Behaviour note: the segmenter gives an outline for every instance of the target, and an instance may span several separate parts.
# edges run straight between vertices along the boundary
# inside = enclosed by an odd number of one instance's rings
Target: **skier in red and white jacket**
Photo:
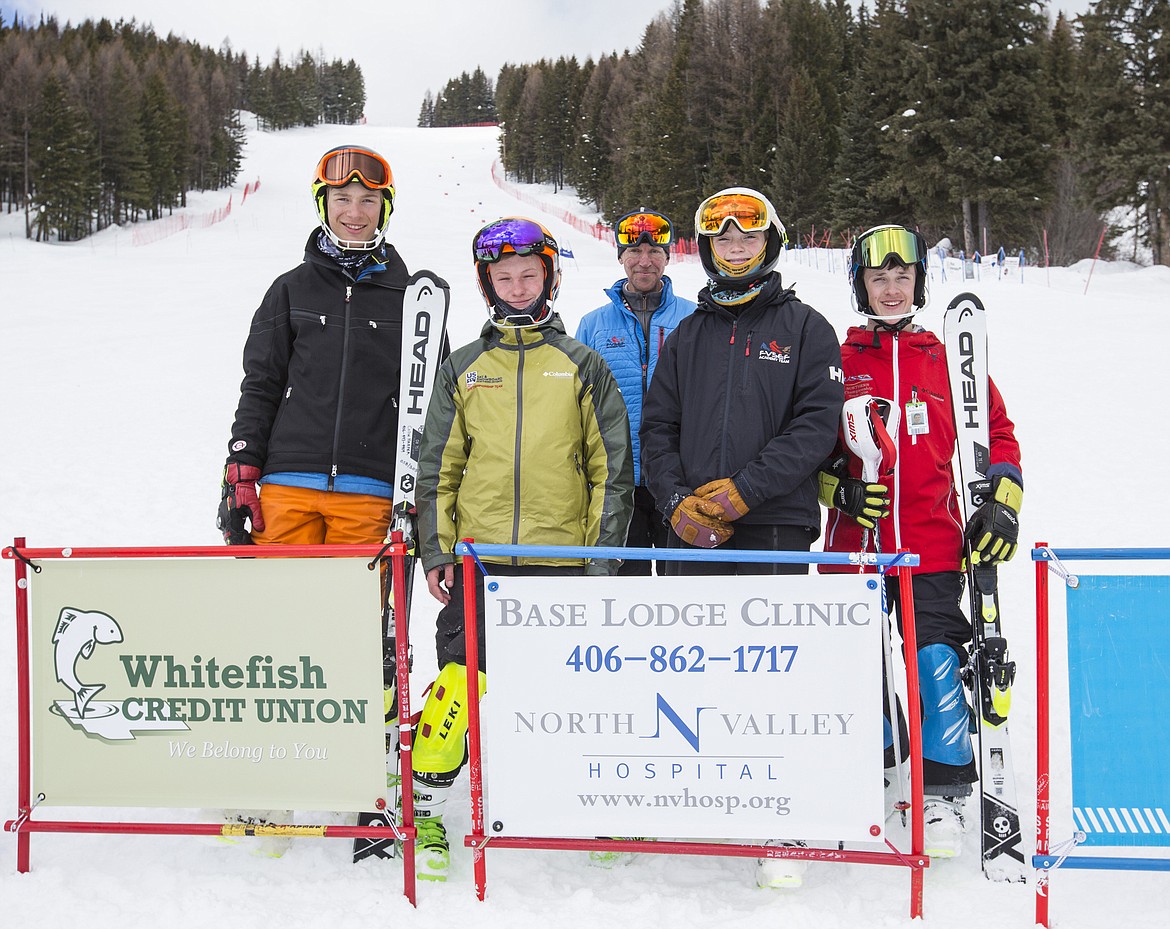
[[[972,627],[961,608],[964,579],[962,566],[965,532],[978,559],[1006,561],[1016,550],[1022,489],[1019,445],[998,388],[990,383],[990,465],[986,473],[993,485],[992,497],[964,528],[952,466],[956,436],[944,346],[934,334],[911,322],[926,303],[926,245],[921,235],[899,226],[880,226],[863,233],[854,244],[849,273],[857,312],[869,318],[866,325],[849,329],[842,350],[846,400],[866,394],[889,401],[902,415],[895,437],[897,453],[893,473],[868,484],[862,477],[862,461],[847,452],[843,439],[820,473],[821,501],[830,508],[824,550],[834,552],[873,551],[877,537],[885,553],[906,549],[921,556],[912,578],[922,694],[926,851],[934,857],[958,856],[962,834],[962,804],[978,778],[968,728],[968,707],[960,678]],[[887,597],[901,622],[897,582],[887,579]],[[893,765],[892,729],[887,729],[887,765]],[[822,566],[821,571],[856,570],[839,566]]]

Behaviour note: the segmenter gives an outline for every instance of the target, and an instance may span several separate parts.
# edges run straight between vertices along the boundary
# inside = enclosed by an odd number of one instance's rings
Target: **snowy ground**
[[[411,268],[431,267],[452,284],[452,343],[461,345],[476,334],[485,314],[471,274],[469,237],[486,220],[523,211],[540,217],[576,256],[567,262],[558,306],[570,331],[621,273],[613,249],[496,188],[489,177],[496,142],[491,129],[426,130],[362,127],[251,135],[230,219],[137,248],[131,231],[109,230],[77,245],[49,246],[27,243],[19,217],[0,215],[0,366],[8,394],[0,419],[0,545],[23,535],[33,547],[214,544],[220,473],[241,375],[240,354],[251,314],[274,275],[297,262],[313,220],[307,177],[321,151],[352,139],[381,149],[394,166],[399,198],[390,233]],[[33,835],[33,872],[15,874],[15,839],[0,837],[0,907],[7,925],[61,926],[81,921],[91,929],[165,925],[399,926],[419,919],[503,929],[521,926],[698,926],[887,927],[906,921],[909,878],[899,869],[825,864],[813,868],[797,893],[756,890],[749,860],[644,856],[616,873],[590,869],[581,853],[498,851],[488,856],[488,901],[474,899],[469,852],[457,846],[449,884],[421,887],[417,914],[403,900],[398,863],[349,864],[349,842],[301,839],[279,860],[261,859],[204,839]],[[949,297],[964,289],[976,289],[990,309],[991,365],[1025,449],[1024,539],[1061,547],[1165,545],[1170,540],[1156,512],[1133,519],[1134,508],[1158,504],[1145,487],[1170,452],[1170,434],[1149,421],[1163,362],[1170,269],[1098,265],[1085,296],[1088,261],[1070,269],[1028,270],[1025,281],[932,282],[932,310],[919,319],[936,330]],[[1063,929],[1162,926],[1170,900],[1165,874],[1070,872],[1053,877],[1053,919]],[[969,835],[966,856],[932,866],[926,874],[925,913],[930,924],[956,929],[1031,925],[1033,887],[988,884],[979,874],[975,838]],[[1030,854],[1035,770],[1033,588],[1031,563],[1023,553],[1001,572],[1005,628],[1021,670],[1012,711],[1021,811]],[[14,636],[0,638],[0,795],[0,821],[16,813]],[[791,261],[780,267],[787,281],[842,332],[853,322],[844,275]],[[670,269],[677,291],[693,295],[703,283],[697,263],[679,261]],[[416,693],[426,684],[434,663],[424,634],[416,644]],[[461,803],[448,817],[453,846],[469,827],[467,807]],[[195,215],[222,207],[226,192],[192,197]],[[572,198],[538,190],[532,194],[585,216]],[[14,628],[11,594],[0,596],[0,627]],[[261,190],[240,203],[243,185],[258,178]],[[1059,765],[1068,747],[1057,735],[1053,756]],[[1053,800],[1068,805],[1058,782]]]

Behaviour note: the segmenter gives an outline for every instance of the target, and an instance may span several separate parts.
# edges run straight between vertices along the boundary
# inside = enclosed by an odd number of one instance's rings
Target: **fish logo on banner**
[[[126,715],[121,701],[94,701],[94,697],[106,688],[102,683],[88,684],[81,681],[78,670],[78,662],[92,658],[97,646],[122,643],[125,635],[116,620],[107,613],[66,607],[61,610],[52,635],[56,679],[72,693],[72,700],[54,701],[53,711],[87,734],[114,741],[134,740],[133,730],[189,730],[187,725],[177,720],[130,720]]]

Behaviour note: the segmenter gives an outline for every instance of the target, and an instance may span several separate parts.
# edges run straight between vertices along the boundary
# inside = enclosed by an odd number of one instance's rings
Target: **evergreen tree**
[[[780,88],[785,86],[789,77],[777,39],[765,25],[759,0],[709,0],[704,10],[702,32],[694,55],[700,74],[699,103],[692,109],[701,121],[699,132],[704,147],[702,184],[695,205],[705,195],[729,186],[761,187],[767,180],[782,104]],[[693,223],[688,221],[685,228],[689,235]]]
[[[472,123],[492,123],[497,121],[493,84],[480,67],[477,67],[470,77],[469,92],[469,115]]]
[[[579,106],[576,130],[577,134],[572,160],[566,169],[566,181],[575,187],[581,202],[589,204],[596,210],[603,210],[605,196],[612,183],[612,123],[607,117],[610,111],[607,102],[617,68],[617,56],[611,55],[600,59],[595,65],[587,61],[584,70],[589,71]]]
[[[824,228],[831,153],[837,146],[829,144],[832,132],[813,79],[801,68],[794,75],[788,89],[786,105],[781,117],[781,132],[777,139],[770,180],[766,190],[778,210],[782,210],[790,240],[800,241],[817,227]]]
[[[139,114],[141,107],[141,90],[136,69],[123,44],[111,42],[99,52],[94,78],[95,97],[93,110],[99,157],[102,193],[98,213],[98,229],[110,224],[119,224],[136,216],[138,211],[147,209],[150,204],[146,160]]]
[[[910,198],[902,185],[909,182],[904,166],[891,163],[883,154],[886,133],[891,132],[895,116],[906,111],[911,102],[905,90],[911,76],[901,59],[907,43],[905,21],[894,0],[878,0],[871,17],[863,7],[856,30],[849,42],[845,57],[856,62],[857,70],[849,83],[839,132],[840,146],[828,192],[829,223],[836,231],[856,233],[881,223],[898,223],[914,227],[916,219]]]
[[[571,158],[575,137],[574,133],[579,96],[578,84],[580,71],[576,58],[561,58],[546,67],[545,79],[540,84],[537,100],[540,140],[537,159],[541,180],[551,182],[557,190],[565,184],[565,168]]]
[[[30,238],[33,233],[32,225],[33,155],[31,145],[32,123],[47,70],[38,62],[35,50],[28,44],[11,40],[0,45],[0,53],[5,54],[4,68],[0,70],[4,76],[0,83],[0,98],[5,102],[0,108],[0,172],[4,179],[0,195],[9,205],[9,209],[18,206],[23,207],[25,215],[25,235]]]
[[[164,209],[170,209],[180,204],[183,193],[181,184],[182,172],[182,157],[185,145],[185,131],[183,115],[177,103],[172,96],[160,72],[156,70],[148,76],[143,94],[142,111],[143,140],[147,163],[147,177],[149,201],[149,219],[161,218]]]
[[[1131,209],[1134,216],[1135,241],[1147,245],[1154,263],[1170,265],[1170,0],[1099,0],[1082,19],[1084,76],[1081,84],[1087,92],[1081,128],[1087,169],[1093,183],[1096,204],[1103,209],[1121,205]]]
[[[457,78],[451,79],[431,106],[429,117],[433,126],[448,126],[471,125],[496,122],[497,117],[493,91],[491,82],[479,67],[472,73],[464,72]]]
[[[435,102],[429,90],[425,94],[420,110],[417,125],[421,128],[429,128],[435,125],[434,120]]]
[[[54,71],[43,81],[38,105],[31,122],[30,145],[34,158],[36,241],[48,241],[53,234],[62,242],[80,239],[91,232],[98,195],[99,181],[95,157],[92,124],[83,109],[71,99],[60,76]]]
[[[53,20],[44,20],[36,28],[0,31],[0,197],[9,209],[24,208],[27,234],[33,235],[32,204],[43,206],[38,219],[38,235],[72,238],[113,223],[136,219],[141,210],[156,215],[161,208],[184,202],[187,189],[232,184],[238,171],[243,140],[237,112],[246,95],[247,61],[226,47],[218,53],[170,35],[161,41],[148,27],[103,19],[60,28]],[[69,173],[78,186],[66,196],[55,176],[63,158],[79,158],[84,151],[89,163]],[[37,114],[45,78],[52,71],[58,85],[48,89],[49,113]],[[152,136],[164,138],[168,166],[163,170],[150,146]],[[43,174],[42,152],[50,152],[50,174]],[[152,125],[154,113],[162,113],[164,126]],[[151,99],[144,94],[148,75],[152,78]],[[41,137],[33,145],[34,120]]]
[[[614,183],[608,195],[613,207],[606,213],[611,217],[642,207],[662,211],[671,217],[680,236],[689,234],[702,185],[707,153],[703,125],[703,92],[693,70],[694,56],[702,31],[702,4],[697,0],[687,0],[670,15],[662,14],[645,32],[640,50],[628,62],[628,82],[631,92],[626,94],[620,146],[614,150]]]
[[[1046,144],[1052,125],[1039,85],[1041,43],[1047,24],[1030,0],[971,0],[958,6],[947,0],[905,0],[910,42],[904,52],[916,98],[893,122],[884,147],[891,158],[913,167],[903,182],[919,215],[946,231],[958,227],[965,251],[991,250],[1027,235],[1049,191],[1050,176]]]
[[[1083,95],[1079,82],[1081,66],[1078,44],[1072,26],[1062,13],[1057,18],[1044,50],[1043,81],[1053,119],[1052,153],[1052,201],[1038,219],[1039,228],[1032,239],[1045,248],[1044,257],[1053,264],[1070,264],[1095,251],[1102,220],[1092,203],[1091,165],[1083,145],[1079,124]]]
[[[497,77],[496,86],[496,103],[501,132],[500,136],[501,162],[506,173],[514,173],[515,133],[518,127],[519,102],[528,68],[504,64]]]
[[[703,137],[705,119],[700,107],[702,77],[699,70],[694,67],[694,54],[702,26],[702,5],[700,0],[685,0],[675,25],[675,38],[669,59],[669,66],[662,80],[652,83],[652,110],[646,115],[648,163],[646,169],[651,181],[645,205],[664,212],[673,218],[681,234],[692,234],[694,208],[702,197],[707,142]],[[631,210],[643,204],[631,202]]]

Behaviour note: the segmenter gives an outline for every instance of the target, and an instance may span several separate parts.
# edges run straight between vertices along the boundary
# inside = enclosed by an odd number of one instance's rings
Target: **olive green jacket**
[[[536,329],[500,330],[488,322],[477,340],[453,352],[439,369],[422,436],[417,494],[421,556],[425,571],[454,561],[455,541],[469,537],[480,543],[569,546],[624,546],[632,508],[633,474],[630,433],[625,404],[609,368],[596,352],[566,334],[561,319],[554,315]],[[546,556],[498,557],[483,560],[514,564],[565,564],[567,560]],[[573,560],[570,564],[585,565],[587,574],[613,574],[619,562]]]

